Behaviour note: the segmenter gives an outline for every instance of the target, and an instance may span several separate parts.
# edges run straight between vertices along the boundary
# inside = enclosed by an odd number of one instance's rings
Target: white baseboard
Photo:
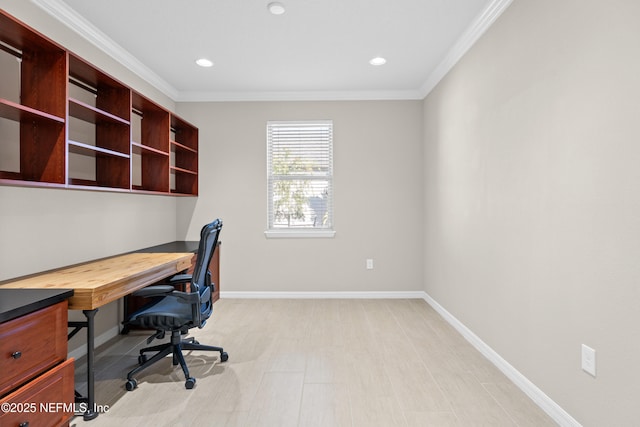
[[[220,291],[220,297],[226,299],[240,298],[249,299],[424,299],[426,294],[422,291],[399,291],[357,292],[359,291],[325,292],[269,292],[271,291],[263,292],[241,291],[237,292],[231,291]]]
[[[580,423],[576,420],[556,403],[533,383],[511,365],[462,323],[426,293],[424,293],[424,299],[430,305],[474,347],[492,363],[519,388],[556,422],[563,427],[582,427]]]
[[[120,326],[115,326],[110,329],[95,337],[94,340],[94,344],[95,348],[96,348],[105,343],[111,339],[119,335],[120,331]],[[86,355],[87,353],[87,346],[85,338],[82,345],[68,353],[68,357],[78,359]],[[84,334],[86,338],[86,332],[84,330],[79,333],[82,335],[84,331]]]

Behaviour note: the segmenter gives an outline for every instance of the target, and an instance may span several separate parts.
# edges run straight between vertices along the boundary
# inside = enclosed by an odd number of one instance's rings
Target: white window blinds
[[[333,230],[332,176],[333,172],[332,133],[332,121],[295,122],[279,122],[269,121],[267,126],[268,212],[268,229],[284,231],[291,230],[301,230],[309,232]]]

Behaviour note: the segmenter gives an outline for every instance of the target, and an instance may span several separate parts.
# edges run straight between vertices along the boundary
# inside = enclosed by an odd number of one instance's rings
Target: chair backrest
[[[196,262],[192,276],[190,287],[191,292],[198,292],[200,301],[199,308],[194,314],[194,320],[197,326],[202,327],[211,314],[213,308],[211,282],[211,274],[209,270],[209,265],[217,247],[219,234],[222,227],[222,222],[219,218],[204,226],[201,231],[199,246],[196,258]]]

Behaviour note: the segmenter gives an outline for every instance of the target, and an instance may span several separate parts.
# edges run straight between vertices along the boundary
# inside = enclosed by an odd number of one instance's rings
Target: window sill
[[[268,230],[264,232],[266,238],[332,238],[336,235],[334,230]]]

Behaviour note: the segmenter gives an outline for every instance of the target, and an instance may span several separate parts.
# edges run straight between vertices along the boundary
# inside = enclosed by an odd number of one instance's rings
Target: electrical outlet
[[[373,269],[373,259],[366,259],[366,269],[371,270]]]
[[[596,351],[593,349],[583,344],[582,345],[582,349],[581,353],[582,357],[582,369],[586,372],[595,377],[596,375]]]

